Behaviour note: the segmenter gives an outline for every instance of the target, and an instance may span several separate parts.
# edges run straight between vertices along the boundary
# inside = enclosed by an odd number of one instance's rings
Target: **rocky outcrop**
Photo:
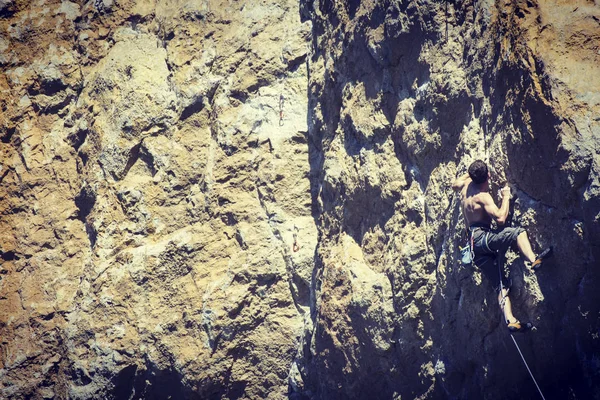
[[[534,275],[512,251],[503,264],[511,271],[513,308],[520,319],[534,321],[539,330],[516,338],[546,398],[600,399],[600,296],[597,290],[600,253],[600,99],[599,64],[600,13],[593,3],[573,5],[558,1],[465,2],[328,0],[291,2],[208,0],[180,1],[144,0],[49,1],[0,0],[0,155],[0,397],[10,399],[309,398],[494,399],[535,398],[537,392],[501,320],[494,289],[498,277],[457,262],[465,228],[451,181],[478,157],[490,162],[495,190],[506,180],[515,194],[510,224],[526,227],[536,249],[554,243],[555,258]]]
[[[311,168],[319,173],[312,185],[320,236],[315,277],[314,327],[304,352],[303,377],[315,398],[534,398],[538,395],[501,319],[494,290],[500,275],[460,266],[457,247],[464,241],[464,228],[458,198],[449,185],[477,157],[490,161],[495,189],[507,180],[516,193],[510,224],[526,227],[536,249],[554,243],[557,257],[538,274],[527,271],[521,259],[510,252],[504,265],[511,270],[513,307],[520,319],[533,321],[539,329],[531,335],[517,338],[547,398],[598,398],[599,305],[597,292],[599,249],[598,213],[599,111],[598,63],[600,56],[595,41],[600,33],[598,7],[566,5],[558,2],[340,2],[302,2],[302,17],[313,22],[312,54],[309,60],[309,121]]]
[[[166,2],[160,1],[10,2],[3,11],[0,45],[2,66],[2,202],[1,242],[3,259],[0,287],[0,329],[3,349],[0,358],[0,398],[206,398],[221,397],[283,398],[287,392],[289,368],[296,355],[308,308],[316,231],[311,209],[306,117],[306,58],[310,28],[301,22],[296,3],[227,2],[223,1]]]

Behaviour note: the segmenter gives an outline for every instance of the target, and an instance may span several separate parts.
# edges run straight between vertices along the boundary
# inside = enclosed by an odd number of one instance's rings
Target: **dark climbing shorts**
[[[515,228],[508,227],[493,230],[488,227],[472,226],[471,229],[473,237],[474,255],[483,254],[489,254],[502,253],[506,252],[511,245],[516,242],[518,235],[525,231],[524,229],[519,227]]]
[[[494,260],[498,254],[503,255],[514,242],[516,244],[517,236],[526,230],[517,226],[516,228],[508,227],[497,229],[492,229],[487,225],[479,225],[475,224],[470,227],[473,237],[474,263],[480,267]]]

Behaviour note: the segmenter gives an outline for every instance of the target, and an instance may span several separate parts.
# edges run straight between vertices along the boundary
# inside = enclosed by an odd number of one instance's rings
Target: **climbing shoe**
[[[543,260],[544,260],[552,256],[553,251],[553,247],[551,246],[543,251],[540,255],[538,255],[536,259],[532,264],[531,262],[531,267],[534,271],[539,269],[541,267]]]
[[[533,324],[529,323],[522,323],[518,321],[514,321],[516,322],[508,323],[508,328],[511,333],[518,332],[525,332],[534,329],[534,328]]]

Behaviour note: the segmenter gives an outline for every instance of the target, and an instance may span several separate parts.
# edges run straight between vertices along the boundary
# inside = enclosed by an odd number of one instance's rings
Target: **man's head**
[[[468,170],[468,173],[470,177],[475,184],[481,184],[487,181],[488,177],[488,168],[486,164],[481,160],[477,160],[471,164]]]

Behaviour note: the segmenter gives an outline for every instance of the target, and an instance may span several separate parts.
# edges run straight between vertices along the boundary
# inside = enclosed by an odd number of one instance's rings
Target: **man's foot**
[[[517,320],[513,321],[515,322],[509,322],[507,326],[508,326],[509,331],[513,332],[517,332],[521,330],[522,327],[521,323]]]
[[[511,333],[518,332],[525,332],[531,330],[534,326],[530,323],[522,323],[517,320],[513,321],[515,322],[509,323],[508,324],[508,328]]]
[[[554,247],[550,246],[537,256],[536,259],[530,266],[534,271],[539,269],[541,267],[543,260],[547,259],[551,257],[553,253],[553,248]]]

